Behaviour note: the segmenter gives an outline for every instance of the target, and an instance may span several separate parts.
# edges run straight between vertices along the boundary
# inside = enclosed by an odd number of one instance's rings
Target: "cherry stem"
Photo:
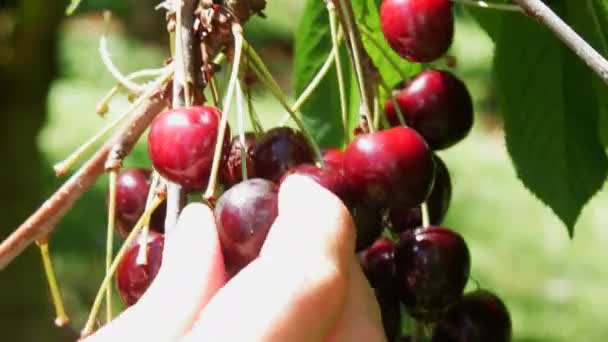
[[[335,64],[337,53],[339,47],[339,43],[337,46],[333,47],[322,66],[316,74],[311,81],[296,100],[294,104],[290,107],[291,111],[290,111],[282,118],[279,126],[283,126],[293,117],[290,113],[294,113],[299,111],[304,103],[306,102],[318,87],[329,71],[331,66]],[[341,32],[338,39],[342,39]]]
[[[106,247],[106,259],[105,257],[106,276],[108,276],[113,256],[113,252],[114,234],[116,218],[116,198],[117,186],[118,170],[111,170],[109,173],[109,185],[108,183],[109,191],[108,216]],[[106,288],[106,318],[109,323],[112,319],[112,287],[110,283]]]
[[[339,91],[341,112],[341,118],[343,129],[344,140],[347,145],[350,141],[350,136],[348,124],[348,115],[346,95],[344,78],[339,51],[339,45],[343,38],[338,36],[340,34],[336,20],[336,11],[334,3],[330,0],[326,2],[327,11],[328,10],[333,50],[337,52],[334,55],[334,63],[335,65]]]
[[[394,108],[401,126],[407,127],[401,108],[395,98],[392,91],[387,84],[385,80],[381,77],[380,78],[380,84],[383,89],[387,92],[389,99]]]
[[[265,131],[261,123],[254,106],[253,103],[251,92],[251,87],[247,86],[246,87],[247,102],[249,117],[250,115],[250,120],[253,127],[255,134],[259,134]]]
[[[343,14],[344,19],[346,26],[347,36],[352,47],[352,57],[354,64],[363,105],[363,113],[367,116],[368,122],[372,122],[371,118],[370,101],[365,86],[365,79],[362,68],[359,43],[355,36],[355,25],[348,6],[345,0],[339,0]],[[374,132],[373,125],[369,125],[371,132]]]
[[[69,324],[70,320],[66,312],[61,294],[59,288],[54,269],[52,263],[49,248],[48,238],[45,238],[37,242],[42,256],[43,265],[50,291],[56,314],[55,324],[59,327],[63,327]]]
[[[374,120],[373,125],[376,130],[380,130],[381,115],[380,114],[380,102],[379,97],[380,96],[376,95],[373,100],[374,117],[373,115]]]
[[[81,333],[81,336],[85,337],[89,335],[93,332],[96,319],[105,293],[105,289],[111,282],[111,278],[115,273],[121,260],[128,249],[137,237],[143,227],[145,222],[156,209],[165,199],[163,196],[158,196],[153,202],[150,208],[149,208],[144,212],[127,237],[124,241],[122,246],[115,256],[112,262],[108,272],[105,276],[99,289],[96,296],[86,323]]]
[[[212,76],[209,80],[209,87],[211,91],[212,97],[213,102],[215,107],[218,107],[219,105],[219,97],[218,90],[216,84],[215,76]]]
[[[451,0],[452,2],[468,6],[504,11],[517,12],[524,12],[520,6],[511,4],[500,4],[483,1],[471,0]]]
[[[396,61],[390,55],[382,45],[367,27],[363,25],[359,25],[359,29],[366,37],[381,53],[386,60],[391,66],[399,75],[402,80],[407,80],[409,77],[404,72],[398,65]]]
[[[144,226],[143,226],[141,235],[144,239],[140,239],[139,243],[140,247],[136,259],[136,265],[147,265],[147,242],[149,231],[150,218],[144,222]],[[146,201],[145,210],[149,209],[157,193],[157,189],[161,178],[159,174],[154,170],[152,175],[152,179]]]
[[[274,79],[261,59],[250,45],[244,40],[243,41],[244,45],[252,63],[252,69],[258,76],[288,113],[297,126],[307,139],[314,151],[316,160],[323,166],[323,163],[321,149],[308,130],[301,119],[297,115],[288,104],[287,98],[280,88],[280,87]]]
[[[429,213],[428,206],[427,202],[423,202],[421,205],[422,223],[423,227],[429,227],[431,223],[430,222],[430,217]]]
[[[244,40],[242,32],[242,27],[236,23],[232,25],[232,31],[234,38],[235,50],[231,73],[227,91],[225,95],[222,107],[222,115],[218,132],[210,177],[207,188],[204,195],[205,199],[210,200],[214,199],[217,186],[218,175],[224,143],[224,139],[228,122],[228,116],[232,99],[238,79]]]
[[[59,177],[64,176],[69,170],[91,147],[112,130],[133,113],[161,87],[173,74],[173,68],[167,67],[162,75],[155,80],[137,99],[127,110],[116,117],[115,120],[99,131],[91,138],[84,143],[80,147],[64,160],[54,165],[55,174]]]
[[[113,62],[107,47],[107,43],[106,32],[100,38],[99,46],[99,50],[103,63],[106,67],[110,74],[125,88],[135,93],[139,93],[143,91],[143,87],[140,85],[135,83],[130,80],[120,72]],[[104,14],[104,19],[107,23],[110,19],[110,12],[106,11]]]
[[[237,122],[239,134],[240,144],[240,151],[241,167],[242,179],[247,181],[248,177],[246,158],[246,144],[245,140],[244,119],[244,108],[243,91],[240,82],[236,82],[237,114]]]
[[[113,98],[124,87],[119,83],[118,83],[108,91],[108,93],[97,103],[96,110],[97,114],[103,117],[108,112],[109,108],[109,103]],[[151,69],[145,69],[133,72],[125,77],[130,80],[141,78],[152,77],[157,77],[163,74],[167,70],[167,66],[163,68]]]

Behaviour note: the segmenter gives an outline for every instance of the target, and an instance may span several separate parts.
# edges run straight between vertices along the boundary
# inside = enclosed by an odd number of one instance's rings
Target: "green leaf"
[[[422,64],[412,63],[403,59],[391,48],[385,39],[381,29],[379,12],[380,0],[363,0],[352,2],[355,19],[361,30],[361,38],[365,48],[370,57],[389,87],[392,87],[405,79],[410,78],[422,70]]]
[[[597,134],[599,103],[597,89],[594,85],[595,77],[585,65],[544,27],[524,16],[504,13],[496,35],[495,72],[499,102],[505,118],[505,130],[507,147],[520,179],[537,197],[549,206],[566,225],[571,236],[582,208],[600,188],[606,179],[608,162]],[[578,0],[559,2],[558,13],[569,23],[586,34],[590,31],[588,13]]]
[[[66,10],[66,14],[69,16],[72,15],[79,6],[82,1],[83,0],[71,0],[71,2],[67,8]]]
[[[332,48],[332,44],[328,13],[324,1],[307,0],[304,11],[295,36],[295,90],[298,94],[302,92],[314,77],[325,61]],[[316,141],[323,146],[342,147],[345,141],[342,127],[339,90],[335,66],[333,66],[321,83],[318,88],[301,108],[302,117],[305,124],[311,131]],[[347,56],[344,46],[341,51],[342,68],[344,72],[346,92],[352,103],[351,88],[356,88],[356,83],[352,83],[351,69],[347,61]],[[358,116],[358,112],[349,111],[349,117]],[[353,120],[349,119],[349,123]]]

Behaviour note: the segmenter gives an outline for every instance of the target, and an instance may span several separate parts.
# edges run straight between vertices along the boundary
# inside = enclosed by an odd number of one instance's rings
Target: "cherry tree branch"
[[[23,252],[29,245],[51,233],[55,228],[57,224],[74,204],[96,181],[105,172],[105,163],[112,149],[116,146],[121,146],[121,150],[128,153],[149,125],[153,118],[168,105],[165,86],[162,86],[143,103],[126,126],[122,129],[107,143],[99,150],[37,210],[8,237],[0,245],[0,270],[4,269],[12,260]]]
[[[173,84],[173,92],[172,107],[175,108],[187,106],[192,104],[192,99],[197,97],[190,93],[198,90],[190,88],[195,82],[194,49],[194,10],[199,1],[191,0],[174,0],[174,8],[177,15],[177,21],[175,30],[175,52],[174,61],[176,66]],[[167,207],[165,219],[165,231],[170,232],[177,223],[180,213],[185,204],[186,200],[185,192],[182,186],[171,181],[167,181],[167,197],[166,199]]]
[[[513,1],[522,7],[526,14],[532,17],[545,26],[550,30],[582,60],[608,85],[608,61],[581,37],[566,23],[546,5],[540,0],[515,0]]]

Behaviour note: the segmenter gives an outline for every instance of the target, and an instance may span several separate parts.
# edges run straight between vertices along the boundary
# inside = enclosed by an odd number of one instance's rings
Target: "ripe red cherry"
[[[344,160],[344,151],[336,148],[330,148],[324,150],[322,154],[323,160],[325,167],[331,168],[337,170],[343,174]]]
[[[285,173],[280,182],[281,183],[289,176],[294,174],[311,178],[316,182],[336,195],[347,205],[352,202],[352,196],[349,184],[343,175],[340,170],[327,166],[324,168],[320,168],[312,164],[301,164],[296,166]]]
[[[450,309],[446,315],[436,326],[433,335],[432,342],[483,342],[487,341],[500,342],[507,342],[511,341],[512,333],[512,326],[509,313],[503,302],[495,295],[488,291],[482,290],[478,290],[463,296],[459,303]]]
[[[122,237],[126,237],[140,218],[144,211],[150,187],[151,177],[151,171],[143,168],[133,168],[131,169],[126,169],[119,173],[117,180],[116,199],[116,227],[117,231]],[[166,206],[163,202],[154,212],[151,217],[150,224],[150,228],[160,233],[164,233],[164,222],[166,210]],[[107,193],[106,202],[107,206],[109,203],[109,193]]]
[[[433,321],[439,318],[448,308],[459,300],[469,277],[470,269],[470,255],[467,245],[460,235],[446,228],[430,226],[426,228],[402,233],[395,249],[395,260],[398,288],[401,301],[412,316],[420,320]]]
[[[372,288],[380,288],[391,287],[395,282],[394,246],[392,241],[385,238],[380,238],[373,245],[360,253],[360,259],[362,268]]]
[[[137,264],[137,258],[140,247],[140,241],[136,242],[129,247],[119,264],[116,275],[116,285],[121,298],[123,302],[126,306],[130,306],[136,303],[148,288],[150,284],[156,276],[162,263],[162,254],[164,246],[164,235],[151,231],[150,230],[146,241],[147,245],[147,260],[146,264],[140,265]]]
[[[356,203],[349,206],[350,213],[356,228],[356,252],[360,252],[369,247],[379,238],[383,230],[383,210],[373,207],[372,207],[365,203]]]
[[[242,147],[240,139],[240,136],[235,136],[232,140],[228,151],[225,156],[224,161],[220,170],[220,175],[222,183],[227,187],[230,187],[242,181],[242,162],[241,153]],[[244,137],[245,143],[244,149],[247,174],[247,179],[255,178],[256,176],[252,153],[256,140],[256,135],[252,132],[247,132]]]
[[[430,194],[426,202],[428,207],[430,223],[432,225],[439,225],[443,220],[448,210],[451,199],[452,187],[449,173],[445,164],[438,156],[434,155],[433,159],[435,163],[435,180]],[[422,226],[422,216],[420,206],[410,208],[392,208],[388,211],[392,229],[398,233],[408,230],[418,228]]]
[[[448,148],[466,137],[472,128],[474,118],[472,100],[465,84],[448,71],[428,70],[421,73],[399,92],[395,99],[399,106],[407,125],[420,133],[432,149],[437,150]],[[397,113],[391,101],[387,100],[384,111],[389,122],[392,126],[400,125]]]
[[[183,186],[186,190],[193,191],[201,190],[206,186],[209,177],[216,143],[221,112],[213,107],[201,106],[173,109],[162,113],[156,117],[151,126],[148,142],[148,152],[155,169],[164,177]],[[226,132],[226,145],[229,140],[230,133]]]
[[[297,165],[301,164],[314,162],[314,152],[303,134],[288,127],[277,127],[268,131],[258,142],[254,148],[253,153],[255,169],[258,177],[266,179],[274,182],[278,182],[286,171]]]
[[[421,204],[427,197],[430,191],[434,176],[434,165],[431,152],[423,138],[412,129],[404,127],[396,127],[390,129],[357,137],[346,149],[344,163],[345,175],[353,188],[364,194],[367,201],[376,207],[412,207]]]
[[[452,10],[452,4],[450,0],[384,0],[380,9],[380,18],[382,31],[390,46],[402,57],[414,62],[431,62],[442,56],[448,49],[452,43],[454,27],[454,20]]]
[[[269,231],[278,214],[278,187],[270,181],[262,179],[250,179],[237,184],[223,194],[218,200],[215,213],[217,228],[226,264],[229,269],[229,273],[234,274],[244,267],[257,257]]]

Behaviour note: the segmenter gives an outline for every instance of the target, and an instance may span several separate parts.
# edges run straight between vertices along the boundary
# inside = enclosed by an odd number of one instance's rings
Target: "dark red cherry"
[[[116,200],[116,227],[117,231],[123,238],[126,237],[140,218],[144,211],[149,191],[150,191],[151,171],[143,168],[126,169],[120,172],[117,179]],[[153,213],[150,222],[150,228],[160,233],[164,233],[164,222],[166,210],[166,206],[163,202]],[[106,200],[106,205],[109,205],[109,193],[107,193]]]
[[[240,136],[235,136],[230,143],[230,147],[224,158],[225,159],[220,170],[220,175],[222,183],[227,187],[230,187],[242,181],[243,180],[242,165],[242,157],[241,153],[242,147],[240,139]],[[247,173],[247,179],[255,178],[256,176],[253,159],[253,150],[256,140],[256,135],[252,132],[247,132],[244,137],[245,143],[244,151],[245,153],[245,162]]]
[[[152,123],[148,140],[148,153],[155,168],[163,177],[180,184],[188,191],[196,191],[201,190],[206,186],[210,174],[217,137],[221,113],[217,108],[206,106],[197,106],[193,107],[173,109],[159,114]],[[228,144],[230,133],[226,132],[226,145]]]
[[[452,187],[449,173],[445,164],[438,156],[434,155],[433,159],[435,163],[435,179],[432,190],[426,202],[428,207],[430,223],[432,225],[439,225],[443,220],[448,210],[451,201]],[[420,206],[410,208],[392,208],[388,211],[392,229],[398,233],[408,230],[418,228],[422,226],[422,216]]]
[[[433,335],[432,342],[483,342],[487,341],[500,342],[507,342],[511,341],[512,335],[512,326],[510,316],[508,311],[502,300],[489,291],[483,290],[479,290],[466,294],[454,307],[453,306],[436,326]]]
[[[257,257],[269,231],[278,214],[278,187],[272,182],[262,179],[250,179],[237,184],[224,193],[218,200],[215,210],[216,223],[226,265],[230,269],[229,273],[234,274]]]
[[[125,254],[121,260],[117,269],[116,278],[116,285],[121,298],[123,302],[126,306],[130,306],[136,303],[148,288],[156,276],[162,263],[162,254],[164,246],[164,236],[153,231],[149,231],[146,241],[147,247],[147,254],[146,263],[141,265],[137,264],[137,258],[140,248],[140,240],[129,246]],[[138,238],[141,239],[142,235]]]
[[[390,129],[357,137],[346,149],[344,163],[345,175],[351,184],[352,188],[364,194],[367,201],[376,207],[412,207],[421,204],[427,197],[431,189],[434,176],[434,165],[431,152],[423,138],[414,129],[403,127],[396,127]]]
[[[347,205],[352,202],[352,196],[349,183],[339,169],[337,169],[327,166],[324,168],[320,168],[312,164],[301,164],[296,166],[285,173],[280,182],[281,183],[289,176],[294,174],[311,178],[316,182],[336,195]]]
[[[470,255],[467,245],[460,235],[446,228],[432,226],[425,228],[402,233],[395,249],[395,257],[396,273],[400,299],[410,314],[417,319],[431,321],[438,319],[448,308],[459,300],[469,277],[470,269]]]
[[[452,4],[450,0],[384,0],[380,9],[380,18],[382,31],[390,46],[402,57],[414,62],[431,62],[442,56],[449,48],[452,42],[454,29],[454,20],[452,10]]]
[[[323,161],[326,167],[331,168],[343,173],[344,161],[344,151],[336,148],[325,149],[322,153]]]
[[[421,73],[399,92],[395,99],[399,106],[404,117],[406,124],[420,133],[425,139],[431,148],[435,150],[445,149],[457,143],[467,136],[472,127],[474,118],[472,99],[465,84],[448,71],[428,70]],[[389,122],[392,126],[400,125],[398,116],[391,100],[387,100],[384,111]]]
[[[388,287],[382,287],[374,290],[380,309],[383,326],[388,342],[395,342],[401,331],[401,308],[397,293],[394,288]]]
[[[363,270],[372,288],[382,288],[392,286],[395,282],[394,246],[393,242],[386,238],[380,238],[369,247],[360,253],[360,259]]]
[[[303,134],[288,127],[277,127],[268,131],[258,142],[254,148],[253,153],[255,169],[258,177],[270,180],[274,182],[278,182],[286,171],[297,165],[301,164],[314,162],[314,152]]]

